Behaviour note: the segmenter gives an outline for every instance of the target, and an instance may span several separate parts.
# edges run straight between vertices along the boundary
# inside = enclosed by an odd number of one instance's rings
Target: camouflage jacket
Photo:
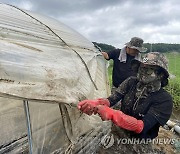
[[[143,93],[138,98],[136,94],[138,93],[137,89],[138,79],[135,77],[130,77],[124,81],[117,89],[113,94],[108,97],[108,99],[110,102],[111,106],[115,105],[117,102],[121,100],[121,111],[126,114],[134,117],[138,119],[139,120],[143,120],[144,124],[144,129],[140,135],[143,137],[148,137],[152,138],[156,137],[158,133],[159,127],[161,125],[163,126],[168,120],[169,119],[172,112],[172,105],[173,107],[172,99],[171,95],[166,91],[162,88],[160,88],[160,90],[153,92],[147,92],[145,96]]]

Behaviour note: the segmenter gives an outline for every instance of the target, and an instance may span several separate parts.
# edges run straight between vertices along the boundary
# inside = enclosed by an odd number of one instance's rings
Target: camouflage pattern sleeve
[[[130,80],[131,81],[133,77],[130,77],[128,78],[119,85],[119,86],[114,93],[111,94],[107,99],[109,100],[110,104],[110,106],[112,106],[116,104],[116,103],[122,99],[127,92],[129,88],[128,88],[130,84]]]

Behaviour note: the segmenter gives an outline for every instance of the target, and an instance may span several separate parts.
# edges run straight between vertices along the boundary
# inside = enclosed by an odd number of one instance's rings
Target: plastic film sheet
[[[83,114],[78,111],[76,106],[79,101],[85,99],[92,99],[100,97],[107,97],[110,93],[107,74],[106,63],[99,50],[96,49],[91,42],[75,31],[56,20],[11,6],[0,3],[0,122],[1,126],[0,137],[0,153],[81,153],[93,153],[98,145],[101,137],[109,131],[110,124],[102,122],[98,116],[90,116]],[[29,138],[29,133],[31,136],[31,141]],[[26,111],[28,106],[28,114]]]

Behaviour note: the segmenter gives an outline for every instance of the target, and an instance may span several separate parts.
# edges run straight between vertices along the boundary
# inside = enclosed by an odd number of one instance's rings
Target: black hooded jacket
[[[158,135],[159,127],[164,125],[169,119],[171,115],[173,106],[172,99],[171,95],[165,90],[162,88],[158,91],[150,93],[146,98],[142,98],[138,99],[136,96],[136,86],[138,82],[137,78],[135,77],[130,77],[124,81],[118,88],[115,93],[108,97],[108,99],[110,102],[111,106],[115,105],[120,99],[121,101],[121,111],[126,114],[130,116],[132,116],[139,120],[142,120],[144,123],[144,127],[143,131],[139,134],[136,134],[132,132],[130,133],[134,136],[141,138],[154,138]]]

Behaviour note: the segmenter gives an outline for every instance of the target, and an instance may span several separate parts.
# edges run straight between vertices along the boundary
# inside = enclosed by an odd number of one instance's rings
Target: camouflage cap
[[[166,56],[161,53],[157,52],[150,52],[146,54],[145,54],[143,59],[140,61],[133,59],[135,60],[132,60],[131,64],[132,68],[139,67],[139,66],[141,63],[149,65],[157,66],[161,68],[164,73],[167,79],[169,77],[168,68],[168,61],[166,57]],[[134,65],[135,64],[137,65]]]
[[[133,37],[133,39],[132,37],[129,43],[128,41],[125,45],[130,48],[136,49],[140,52],[146,52],[147,50],[147,48],[143,47],[143,41],[144,43],[143,39],[137,37]]]

